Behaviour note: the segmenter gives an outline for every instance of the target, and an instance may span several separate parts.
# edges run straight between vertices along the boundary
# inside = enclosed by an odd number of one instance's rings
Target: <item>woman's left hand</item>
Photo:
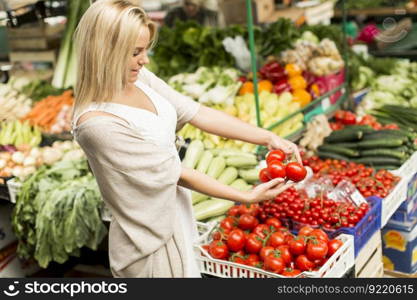
[[[300,153],[297,145],[274,134],[271,134],[267,146],[269,150],[279,149],[283,151],[287,154],[294,154],[295,156],[297,161],[302,165],[302,161]]]

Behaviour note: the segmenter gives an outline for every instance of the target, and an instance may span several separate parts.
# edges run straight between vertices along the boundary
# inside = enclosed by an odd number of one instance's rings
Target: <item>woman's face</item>
[[[137,79],[140,70],[142,66],[149,63],[149,59],[147,55],[147,49],[149,45],[150,41],[150,32],[148,26],[143,26],[141,29],[135,44],[135,47],[132,52],[128,70],[128,83],[134,83]]]

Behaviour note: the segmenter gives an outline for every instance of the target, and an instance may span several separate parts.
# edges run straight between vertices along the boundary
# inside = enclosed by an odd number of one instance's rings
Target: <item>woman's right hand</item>
[[[278,195],[295,184],[293,182],[289,182],[285,183],[285,180],[281,178],[276,178],[268,182],[257,185],[254,189],[248,192],[248,196],[247,203],[256,203],[260,202],[274,199]]]

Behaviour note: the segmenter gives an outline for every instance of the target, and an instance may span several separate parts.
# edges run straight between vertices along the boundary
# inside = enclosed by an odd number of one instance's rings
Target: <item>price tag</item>
[[[326,111],[331,105],[330,99],[329,97],[325,97],[327,98],[323,99],[321,104],[323,111]]]
[[[356,191],[352,193],[351,196],[352,201],[354,202],[356,206],[360,206],[363,203],[367,203],[367,201],[366,200],[358,190],[354,190]]]

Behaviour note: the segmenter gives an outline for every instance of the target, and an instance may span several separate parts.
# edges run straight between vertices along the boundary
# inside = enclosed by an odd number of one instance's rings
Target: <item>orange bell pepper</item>
[[[312,96],[306,90],[302,89],[296,89],[298,90],[294,90],[292,94],[293,96],[293,101],[298,103],[302,106],[300,107],[304,107],[310,103],[312,99]]]
[[[303,90],[307,88],[307,83],[305,79],[300,75],[293,77],[288,80],[288,82],[292,90]]]

